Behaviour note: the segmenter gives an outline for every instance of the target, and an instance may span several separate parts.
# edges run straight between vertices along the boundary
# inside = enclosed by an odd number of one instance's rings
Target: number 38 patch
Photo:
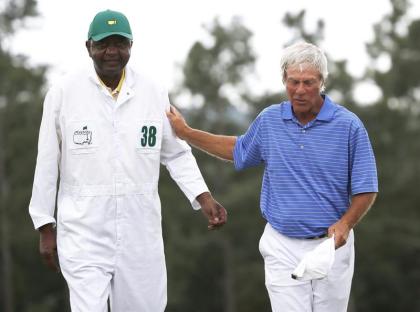
[[[160,122],[154,121],[145,121],[141,123],[138,129],[138,136],[137,134],[138,141],[136,145],[139,150],[146,153],[155,152],[159,150],[161,145],[162,135],[162,126]]]

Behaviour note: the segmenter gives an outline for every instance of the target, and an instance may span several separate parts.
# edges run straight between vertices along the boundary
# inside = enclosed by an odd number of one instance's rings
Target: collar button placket
[[[118,181],[119,183],[119,176],[118,178],[119,173],[120,161],[118,156],[119,144],[118,131],[118,127],[117,110],[114,108],[112,115],[113,131],[113,141],[112,139],[113,146],[114,166],[114,181],[115,189],[117,186]],[[118,191],[116,188],[116,192]]]

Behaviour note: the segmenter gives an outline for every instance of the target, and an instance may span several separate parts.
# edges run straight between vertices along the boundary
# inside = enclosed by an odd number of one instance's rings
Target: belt
[[[326,233],[324,233],[317,236],[307,237],[305,239],[311,240],[314,239],[321,239],[326,237],[329,235]]]

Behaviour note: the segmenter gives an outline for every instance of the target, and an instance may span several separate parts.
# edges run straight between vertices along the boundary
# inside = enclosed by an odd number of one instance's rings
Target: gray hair
[[[321,80],[321,92],[325,91],[325,83],[328,77],[327,60],[325,55],[323,51],[318,47],[312,44],[305,42],[299,42],[285,48],[282,55],[280,63],[283,76],[283,84],[286,79],[286,71],[290,66],[302,64],[306,63],[311,65],[319,71]]]

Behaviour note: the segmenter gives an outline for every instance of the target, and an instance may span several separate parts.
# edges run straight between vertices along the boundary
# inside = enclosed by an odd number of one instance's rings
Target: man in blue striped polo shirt
[[[378,188],[375,159],[365,127],[357,116],[340,105],[335,103],[323,92],[328,73],[326,55],[317,47],[308,43],[297,43],[285,49],[281,62],[283,80],[289,101],[270,106],[261,112],[244,135],[238,137],[216,135],[189,127],[176,109],[172,107],[168,116],[177,135],[191,144],[217,157],[233,161],[237,170],[264,164],[265,168],[261,196],[261,212],[267,223],[259,245],[265,264],[266,284],[273,311],[311,311],[334,312],[346,311],[349,297],[354,267],[354,243],[353,228],[362,218],[374,202]],[[299,281],[291,278],[291,274],[305,254],[334,234],[336,250],[334,263],[326,278],[310,281]]]

